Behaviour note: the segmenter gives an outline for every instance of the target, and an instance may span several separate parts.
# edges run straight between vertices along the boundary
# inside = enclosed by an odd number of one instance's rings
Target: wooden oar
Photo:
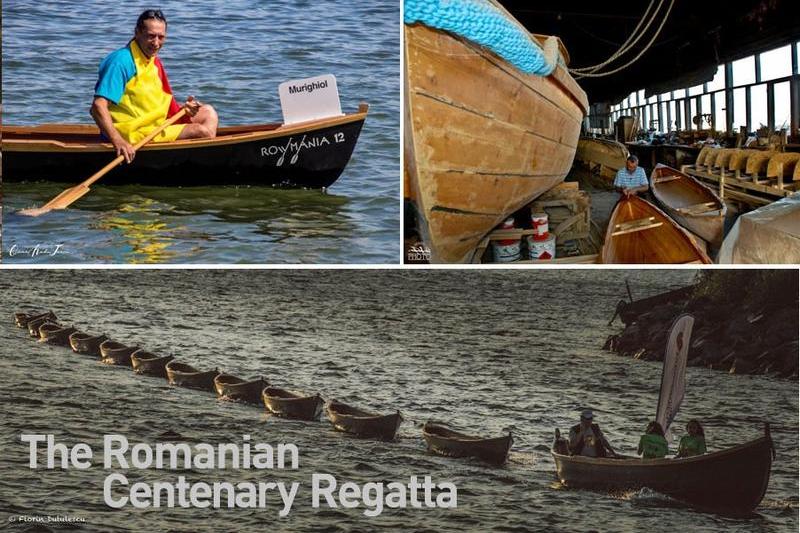
[[[20,214],[30,216],[39,216],[55,209],[64,209],[76,201],[90,191],[89,186],[101,178],[125,160],[124,156],[120,155],[89,178],[77,185],[64,191],[40,208],[23,209],[17,212]],[[186,109],[185,107],[157,128],[143,139],[133,146],[134,151],[138,151],[142,147],[148,143],[166,128],[176,122],[186,114]]]

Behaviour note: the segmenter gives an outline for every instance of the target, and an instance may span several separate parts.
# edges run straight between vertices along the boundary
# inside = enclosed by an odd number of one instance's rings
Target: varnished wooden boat
[[[386,440],[393,440],[401,422],[402,418],[399,411],[393,414],[381,415],[356,408],[335,400],[330,400],[326,407],[327,416],[337,430],[358,436]]]
[[[127,366],[132,367],[131,355],[140,348],[136,346],[130,347],[118,342],[110,340],[106,340],[100,344],[101,362],[112,365]]]
[[[668,166],[657,164],[651,175],[651,189],[654,196],[666,213],[682,226],[717,247],[722,241],[727,207],[721,198],[709,188],[694,178]]]
[[[405,195],[417,208],[419,234],[430,249],[432,263],[470,262],[481,239],[510,214],[564,180],[573,162],[582,120],[588,109],[587,96],[567,71],[568,55],[558,39],[530,34],[495,0],[469,1],[472,6],[479,4],[492,20],[485,25],[459,15],[466,2],[462,0],[431,4],[422,0],[404,1],[404,92],[405,108],[404,135]],[[483,43],[475,34],[494,24],[503,26],[525,44],[526,59],[536,54],[538,69],[526,71],[510,49]],[[459,27],[448,26],[448,20]]]
[[[507,459],[513,440],[511,434],[502,437],[492,438],[477,437],[461,433],[441,425],[428,421],[423,428],[423,435],[429,450],[438,454],[450,457],[474,457],[495,465],[503,464]]]
[[[612,184],[618,170],[625,167],[626,162],[629,152],[626,146],[618,141],[607,139],[588,137],[581,137],[578,142],[575,159],[587,166],[591,170],[598,169],[601,176]]]
[[[269,385],[266,380],[262,377],[249,381],[243,379],[232,375],[223,373],[215,377],[214,382],[214,386],[218,396],[222,398],[249,403],[258,404],[262,402],[262,393],[265,387]]]
[[[567,487],[612,491],[638,490],[645,487],[669,496],[700,509],[726,515],[748,515],[758,506],[767,490],[774,451],[768,425],[764,437],[724,450],[686,458],[643,459],[636,457],[626,457],[622,459],[598,458],[565,455],[552,451],[558,479]]]
[[[58,324],[58,322],[49,318],[48,316],[42,316],[42,317],[31,319],[27,322],[28,331],[30,336],[34,338],[40,338],[40,326],[46,323]]]
[[[306,420],[317,420],[320,416],[324,402],[320,395],[307,396],[301,393],[292,392],[276,387],[265,387],[262,393],[262,400],[267,410],[271,413],[278,416]]]
[[[100,345],[107,340],[109,340],[107,336],[103,334],[99,335],[93,335],[81,332],[74,332],[69,337],[69,342],[72,349],[75,353],[97,357],[101,357],[100,349]]]
[[[207,371],[200,371],[188,364],[182,363],[172,360],[166,364],[166,372],[169,383],[178,386],[203,390],[214,392],[214,378],[220,373],[218,369]]]
[[[600,259],[604,264],[656,264],[711,263],[710,259],[693,238],[667,215],[650,203],[636,196],[620,198],[611,215]]]
[[[39,341],[64,346],[69,346],[69,336],[77,331],[75,327],[65,327],[55,323],[50,322],[46,322],[39,327]]]
[[[57,321],[56,315],[51,311],[41,312],[37,312],[18,312],[14,314],[16,326],[20,328],[27,328],[29,321],[36,319],[46,318],[53,322]]]
[[[134,372],[141,375],[146,375],[167,378],[166,367],[167,364],[175,358],[171,355],[161,356],[140,349],[132,353],[130,357],[132,366]]]
[[[132,164],[119,166],[103,179],[104,184],[136,183],[161,186],[185,186],[245,184],[310,188],[329,187],[340,175],[350,159],[368,112],[369,105],[362,103],[356,113],[290,125],[267,124],[219,128],[216,139],[181,140],[165,143],[152,143],[140,149]],[[49,124],[31,127],[2,126],[3,179],[8,181],[43,180],[80,182],[114,159],[114,150],[111,144],[101,140],[98,129],[92,125]]]

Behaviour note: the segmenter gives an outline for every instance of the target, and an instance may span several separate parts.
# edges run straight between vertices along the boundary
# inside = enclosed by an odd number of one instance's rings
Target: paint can
[[[533,232],[533,239],[539,241],[543,241],[547,239],[549,235],[548,215],[545,213],[531,213],[531,219]]]
[[[504,239],[502,240],[492,241],[492,246],[494,261],[504,263],[516,261],[521,258],[521,241],[518,239]],[[505,220],[499,229],[506,230],[515,229],[513,216]]]
[[[535,236],[529,236],[527,241],[530,259],[535,260],[539,260],[554,259],[556,255],[556,240],[555,235],[549,235],[543,240],[539,240],[535,239]]]

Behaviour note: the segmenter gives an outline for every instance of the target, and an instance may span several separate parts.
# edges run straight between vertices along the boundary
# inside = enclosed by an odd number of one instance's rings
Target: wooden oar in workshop
[[[124,161],[124,156],[120,155],[96,173],[81,183],[64,191],[40,208],[23,209],[17,213],[29,216],[39,216],[55,209],[64,209],[76,201],[90,191],[89,186],[104,176]],[[171,117],[143,139],[133,146],[134,151],[137,151],[148,143],[166,128],[181,119],[187,112],[185,107]]]

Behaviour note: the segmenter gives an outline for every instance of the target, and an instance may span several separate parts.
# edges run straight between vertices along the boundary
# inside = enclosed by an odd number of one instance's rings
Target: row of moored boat
[[[93,335],[79,331],[74,327],[62,326],[52,311],[15,313],[15,321],[18,327],[27,328],[31,336],[47,343],[69,347],[76,353],[99,358],[105,364],[131,367],[136,374],[166,378],[172,385],[213,392],[223,399],[264,406],[269,413],[281,417],[312,421],[318,420],[324,410],[335,429],[355,436],[384,440],[393,440],[403,419],[399,411],[391,414],[377,414],[334,400],[325,403],[320,394],[305,394],[271,386],[263,377],[247,380],[215,369],[202,371],[189,364],[177,361],[172,355],[160,356],[136,346],[128,346],[103,335]],[[460,433],[445,426],[428,421],[423,427],[423,436],[430,451],[449,457],[474,457],[493,464],[505,463],[513,440],[511,435],[494,438],[481,438]]]

